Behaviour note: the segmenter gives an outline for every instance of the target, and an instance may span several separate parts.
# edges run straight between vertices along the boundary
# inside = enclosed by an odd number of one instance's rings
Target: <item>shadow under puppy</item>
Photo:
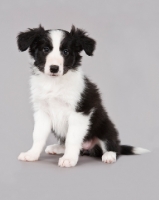
[[[95,49],[96,43],[94,39],[90,38],[84,30],[76,28],[73,25],[70,32],[61,29],[51,30],[45,30],[41,25],[37,28],[33,29],[29,29],[25,32],[20,32],[17,38],[18,47],[20,51],[25,51],[29,48],[29,53],[33,59],[32,72],[30,80],[31,92],[31,99],[33,104],[35,124],[33,134],[33,145],[29,151],[23,152],[19,155],[18,159],[24,161],[34,161],[38,159],[44,147],[49,134],[53,132],[59,141],[58,144],[51,145],[46,148],[45,152],[51,154],[64,154],[59,160],[58,165],[61,167],[72,167],[76,165],[78,161],[80,153],[95,156],[101,157],[103,162],[108,163],[114,163],[120,154],[139,154],[147,152],[149,150],[124,145],[120,145],[120,142],[118,138],[118,133],[114,125],[109,118],[102,104],[101,98],[97,86],[88,79],[84,74],[80,65],[82,56],[79,54],[83,49],[88,56],[92,56]]]

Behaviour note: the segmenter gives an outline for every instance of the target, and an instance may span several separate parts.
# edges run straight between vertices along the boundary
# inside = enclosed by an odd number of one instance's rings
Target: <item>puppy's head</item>
[[[87,55],[92,56],[95,48],[95,42],[92,38],[88,37],[86,32],[73,26],[72,27],[70,32],[58,29],[56,30],[45,30],[42,26],[38,26],[40,27],[34,29],[30,29],[25,32],[20,32],[17,37],[17,41],[18,47],[20,51],[24,51],[28,49],[31,56],[34,60],[34,64],[38,69],[40,71],[48,75],[53,76],[60,76],[66,74],[70,70],[75,70],[80,64],[81,58],[80,53],[83,49]]]

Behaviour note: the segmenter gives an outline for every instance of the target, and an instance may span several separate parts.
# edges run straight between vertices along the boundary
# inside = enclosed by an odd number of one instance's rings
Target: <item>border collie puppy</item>
[[[34,112],[34,118],[35,124],[33,134],[33,144],[30,150],[23,152],[19,155],[18,159],[24,161],[37,161],[44,147],[49,134],[53,132],[59,141],[58,144],[49,145],[44,151],[49,154],[64,154],[59,160],[58,165],[61,167],[72,167],[77,164],[80,154],[100,157],[104,163],[114,163],[120,154],[130,155],[131,154],[140,154],[148,152],[148,150],[140,148],[136,148],[131,146],[121,145],[118,137],[118,133],[114,125],[109,118],[106,111],[103,106],[101,98],[97,86],[93,83],[84,75],[80,65],[82,56],[79,54],[83,49],[88,56],[92,56],[95,49],[96,41],[89,37],[86,32],[73,26],[70,32],[61,29],[53,30],[45,30],[41,25],[38,28],[30,29],[25,32],[20,32],[17,38],[18,47],[20,51],[25,51],[29,48],[29,52],[34,61],[30,83],[31,87],[31,96]]]

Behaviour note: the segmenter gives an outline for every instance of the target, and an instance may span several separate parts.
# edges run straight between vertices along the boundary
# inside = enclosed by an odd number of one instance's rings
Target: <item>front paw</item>
[[[24,152],[20,153],[19,157],[18,155],[18,160],[25,161],[31,161],[29,162],[33,161],[37,161],[39,157],[40,156],[35,153],[30,151],[26,151],[28,152]]]
[[[73,167],[77,164],[78,158],[73,158],[66,156],[68,157],[64,156],[60,158],[59,159],[58,165],[61,167]]]

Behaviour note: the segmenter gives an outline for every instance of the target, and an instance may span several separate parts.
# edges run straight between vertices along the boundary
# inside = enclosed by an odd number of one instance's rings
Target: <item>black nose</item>
[[[53,73],[57,73],[59,70],[59,66],[55,65],[51,65],[50,68],[50,72]]]

